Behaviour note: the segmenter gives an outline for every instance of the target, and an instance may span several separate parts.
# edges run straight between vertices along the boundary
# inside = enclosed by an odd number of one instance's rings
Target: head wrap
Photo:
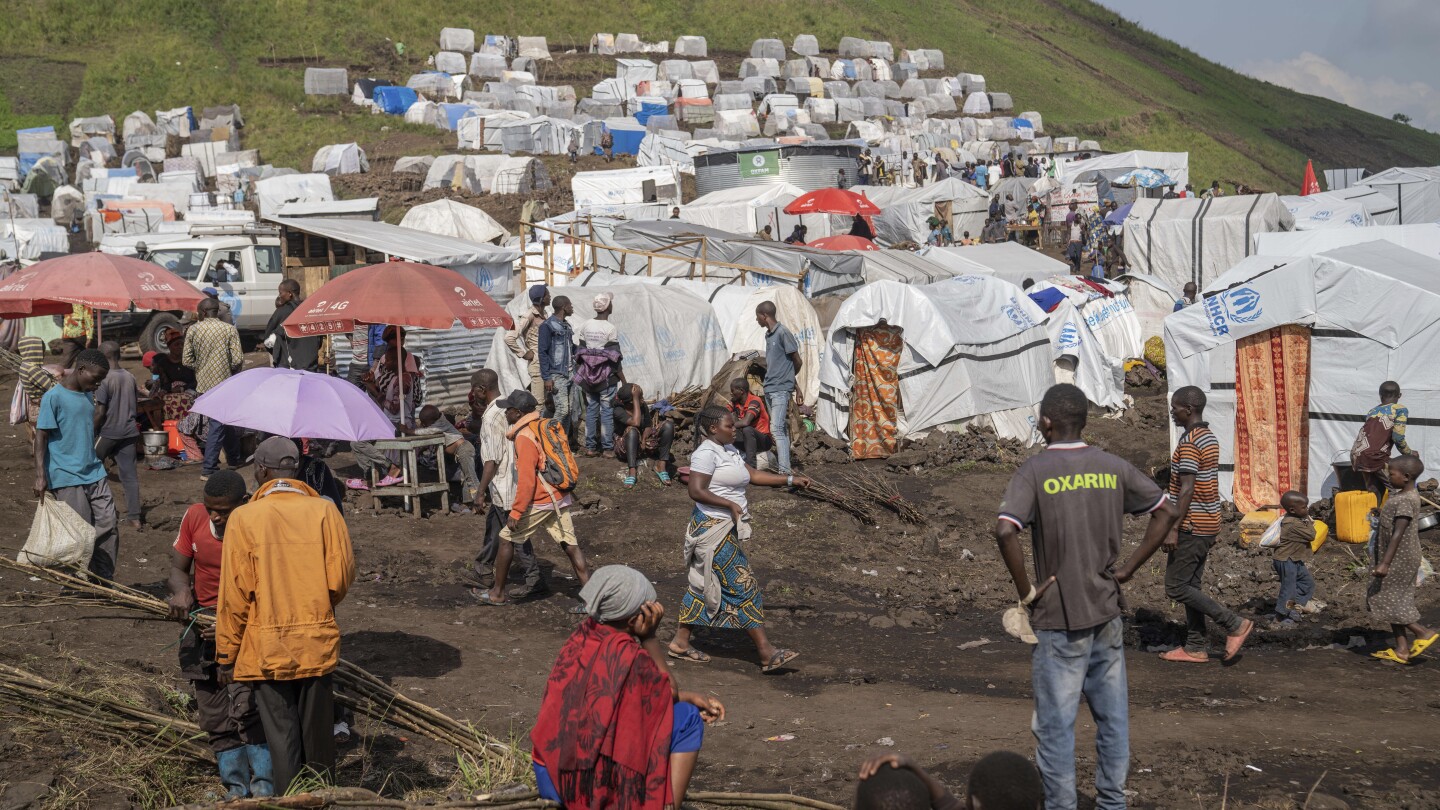
[[[637,614],[645,603],[656,600],[656,591],[644,574],[628,566],[620,565],[607,565],[596,570],[581,591],[579,595],[588,615],[600,622],[607,622],[625,619]]]
[[[593,307],[596,312],[603,312],[609,308],[613,300],[613,294],[608,292],[603,292],[596,295],[593,301]]]

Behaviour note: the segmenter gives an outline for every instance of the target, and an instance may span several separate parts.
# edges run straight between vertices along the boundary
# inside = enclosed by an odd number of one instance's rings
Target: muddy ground
[[[720,695],[730,711],[727,722],[709,731],[694,785],[700,789],[795,792],[848,805],[858,762],[876,750],[906,751],[952,786],[962,786],[970,765],[995,748],[1031,752],[1029,649],[1004,634],[999,615],[1015,598],[991,537],[999,495],[1022,453],[983,437],[944,453],[942,463],[895,470],[881,461],[863,465],[896,484],[931,519],[928,528],[910,527],[885,513],[872,528],[822,503],[771,490],[752,493],[757,532],[748,553],[764,585],[770,634],[776,643],[802,652],[793,670],[763,676],[744,636],[724,631],[697,635],[697,644],[715,657],[708,665],[675,662],[672,670],[687,687]],[[1312,807],[1440,808],[1435,750],[1440,743],[1437,663],[1393,669],[1370,660],[1359,645],[1379,642],[1362,606],[1366,578],[1347,548],[1332,540],[1315,559],[1318,593],[1331,607],[1298,630],[1260,632],[1237,666],[1162,664],[1154,653],[1180,637],[1179,610],[1164,598],[1159,557],[1128,586],[1133,803],[1136,808],[1301,807],[1318,781]],[[576,620],[565,613],[577,590],[559,553],[542,550],[557,594],[507,608],[481,608],[466,593],[468,563],[480,544],[481,519],[437,514],[420,522],[391,510],[374,515],[367,495],[347,504],[359,576],[338,612],[345,655],[412,696],[502,737],[525,741],[552,659]],[[98,607],[27,606],[56,589],[4,571],[0,661],[93,686],[123,676],[162,694],[180,685],[173,648],[179,627]],[[660,634],[668,639],[684,582],[680,541],[691,503],[679,487],[665,489],[652,477],[625,492],[614,460],[585,460],[577,527],[592,565],[626,563],[650,574],[670,614]],[[38,778],[52,785],[48,807],[103,807],[164,803],[111,770],[80,766],[113,746],[75,727],[28,724],[0,706],[0,786]],[[395,729],[362,723],[360,740],[345,749],[339,779],[397,796],[443,796],[458,789],[454,753]],[[122,536],[119,580],[160,593],[178,520],[202,488],[194,467],[141,475],[148,528]],[[1085,436],[1148,470],[1165,460],[1165,412],[1159,388],[1134,389],[1138,405],[1120,420],[1093,417]],[[1238,547],[1233,522],[1213,556],[1206,584],[1248,617],[1266,613],[1276,588],[1268,556]],[[6,430],[0,455],[0,546],[19,547],[32,513],[30,457],[17,431]],[[159,795],[195,801],[218,785],[197,765]],[[1079,725],[1082,798],[1093,775],[1093,726],[1083,709]],[[855,467],[820,460],[805,471],[838,485]],[[1440,624],[1440,602],[1433,587],[1422,590],[1422,613]],[[1126,537],[1138,543],[1144,522],[1131,520]]]

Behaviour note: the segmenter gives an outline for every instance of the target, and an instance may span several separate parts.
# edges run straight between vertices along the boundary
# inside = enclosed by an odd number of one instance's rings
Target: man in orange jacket
[[[273,763],[273,782],[276,795],[284,795],[297,774],[307,766],[327,779],[335,764],[332,673],[338,663],[340,633],[332,610],[345,596],[355,574],[348,527],[334,504],[297,479],[300,453],[293,441],[275,436],[258,446],[254,458],[258,489],[249,503],[234,510],[227,523],[217,606],[216,651],[219,682],[240,681],[252,683]]]

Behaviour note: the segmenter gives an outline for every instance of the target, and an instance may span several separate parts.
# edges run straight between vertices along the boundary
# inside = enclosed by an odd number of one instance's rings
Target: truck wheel
[[[165,352],[167,348],[162,340],[165,332],[179,329],[179,320],[172,313],[158,313],[145,325],[138,340],[143,351]]]

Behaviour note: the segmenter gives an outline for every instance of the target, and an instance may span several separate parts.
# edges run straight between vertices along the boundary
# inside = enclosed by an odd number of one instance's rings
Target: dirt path
[[[706,789],[786,790],[848,804],[857,763],[888,740],[958,786],[978,757],[999,747],[1031,752],[1028,649],[1004,635],[998,615],[1014,596],[989,534],[1010,466],[965,461],[918,473],[878,470],[891,477],[932,516],[932,528],[910,529],[887,517],[873,530],[826,506],[782,493],[755,494],[757,533],[748,553],[765,587],[767,615],[775,643],[802,651],[794,671],[762,677],[747,641],[738,634],[697,635],[697,644],[716,657],[706,666],[678,662],[673,670],[689,686],[724,698],[730,720],[709,732],[695,784]],[[1434,750],[1440,743],[1436,664],[1386,670],[1352,649],[1331,648],[1369,631],[1358,596],[1364,582],[1341,549],[1327,548],[1317,561],[1318,595],[1333,607],[1299,631],[1264,633],[1238,666],[1163,667],[1151,651],[1179,635],[1178,612],[1164,600],[1158,561],[1126,590],[1133,612],[1128,649],[1132,721],[1132,788],[1136,807],[1219,807],[1228,775],[1228,807],[1296,808],[1323,772],[1319,792],[1341,797],[1352,807],[1440,807]],[[503,737],[525,740],[551,663],[574,620],[567,613],[575,583],[553,575],[558,595],[509,608],[479,608],[465,592],[466,564],[479,545],[482,520],[440,515],[421,522],[389,512],[374,516],[364,498],[348,504],[359,577],[339,612],[345,655],[418,699]],[[95,608],[24,608],[10,605],[0,623],[0,660],[63,676],[69,655],[143,671],[158,684],[176,686],[175,626]],[[650,573],[672,617],[683,587],[679,542],[690,504],[684,493],[649,480],[623,492],[612,461],[586,461],[582,500],[599,503],[576,520],[593,564],[626,563]],[[443,794],[456,769],[451,753],[390,729],[376,728],[345,757],[341,779],[401,796],[412,790]],[[122,536],[120,581],[162,590],[179,516],[201,490],[196,471],[142,472],[148,530]],[[1148,467],[1165,458],[1163,403],[1152,388],[1125,420],[1094,419],[1086,437]],[[1224,600],[1250,615],[1263,611],[1275,588],[1268,558],[1228,546],[1217,549],[1210,577]],[[30,519],[30,460],[19,435],[0,432],[0,477],[11,496],[0,503],[0,546],[19,547]],[[12,782],[40,767],[65,769],[63,751],[103,743],[44,735],[21,743],[0,730],[0,782]],[[1079,753],[1083,794],[1093,768],[1093,729],[1082,709]],[[0,574],[0,594],[52,590],[9,572]],[[1440,620],[1433,588],[1421,596],[1426,620]],[[810,471],[833,482],[846,471],[843,465],[818,465]],[[70,615],[84,621],[27,624]],[[544,548],[547,569],[562,556]],[[1133,520],[1128,532],[1137,540],[1143,524]]]

